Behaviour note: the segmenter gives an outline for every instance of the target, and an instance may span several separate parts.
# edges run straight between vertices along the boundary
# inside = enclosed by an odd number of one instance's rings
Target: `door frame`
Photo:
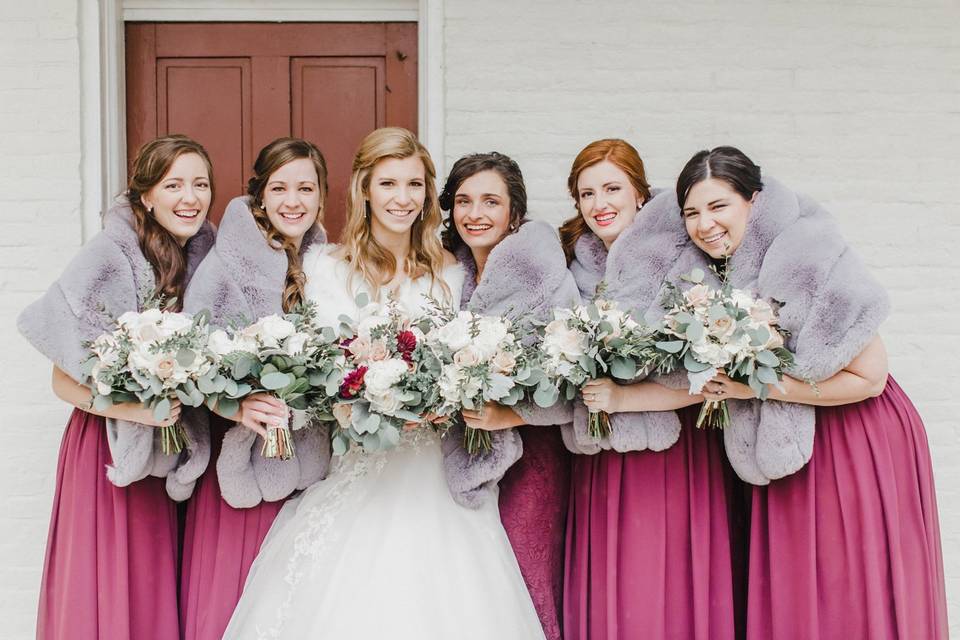
[[[126,173],[124,23],[128,21],[178,22],[418,22],[418,135],[430,151],[440,177],[445,173],[444,140],[443,0],[276,0],[267,7],[256,7],[243,0],[100,0],[79,3],[79,38],[81,82],[81,213],[84,242],[102,229],[101,213],[109,208],[115,196],[123,190]]]

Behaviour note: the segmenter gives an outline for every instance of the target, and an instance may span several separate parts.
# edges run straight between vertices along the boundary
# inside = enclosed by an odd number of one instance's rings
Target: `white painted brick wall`
[[[0,341],[5,347],[0,371],[0,410],[5,462],[0,467],[3,500],[0,510],[0,618],[3,622],[0,636],[14,640],[34,637],[36,606],[60,440],[69,410],[55,398],[50,388],[50,366],[15,330],[15,318],[20,309],[37,297],[61,271],[81,243],[80,126],[80,101],[77,0],[46,0],[38,2],[3,0],[0,15],[0,299]]]
[[[468,0],[451,0],[445,5],[446,133],[447,167],[462,153],[497,149],[516,157],[525,171],[534,214],[557,223],[572,211],[563,186],[572,156],[586,143],[598,137],[622,136],[640,148],[654,184],[669,185],[687,158],[698,149],[724,143],[739,144],[770,173],[826,202],[839,218],[848,237],[890,287],[896,308],[883,329],[895,374],[917,404],[926,421],[936,467],[953,633],[960,633],[960,472],[949,463],[960,458],[959,408],[952,365],[960,359],[960,332],[949,323],[960,311],[960,272],[952,239],[960,232],[960,210],[954,202],[960,122],[960,43],[953,32],[960,19],[956,0],[868,0],[859,3],[679,1],[670,3]],[[52,396],[48,365],[15,333],[14,316],[58,275],[81,242],[80,101],[77,0],[3,1],[0,23],[0,336],[6,352],[0,372],[0,412],[6,445],[0,480],[4,488],[0,524],[0,615],[5,639],[31,638],[58,448],[68,410]]]
[[[960,208],[956,203],[960,140],[960,5],[950,0],[867,0],[863,2],[678,0],[674,2],[539,0],[451,1],[445,2],[446,167],[463,153],[498,150],[517,158],[525,174],[532,213],[557,224],[573,212],[564,184],[573,157],[586,143],[601,137],[625,137],[641,151],[653,185],[670,186],[687,159],[699,149],[730,143],[742,148],[769,173],[824,202],[837,215],[844,232],[891,291],[895,309],[881,331],[889,350],[893,374],[909,393],[925,419],[935,466],[953,635],[960,635],[960,432],[956,364],[960,359],[960,271],[955,240],[960,234]]]

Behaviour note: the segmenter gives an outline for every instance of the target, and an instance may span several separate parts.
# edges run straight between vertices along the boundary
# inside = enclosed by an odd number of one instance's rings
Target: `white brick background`
[[[895,308],[882,333],[890,350],[892,371],[914,400],[926,422],[935,464],[953,633],[960,631],[960,470],[950,462],[960,459],[960,401],[952,391],[954,363],[960,359],[960,331],[949,322],[960,312],[960,268],[954,258],[960,211],[951,196],[958,179],[960,131],[960,7],[955,0],[873,0],[865,2],[629,2],[452,0],[445,3],[446,167],[462,153],[497,149],[516,157],[525,171],[533,214],[557,223],[573,211],[563,188],[571,160],[581,147],[595,138],[621,136],[639,147],[654,185],[669,186],[693,151],[723,143],[739,145],[771,174],[825,202],[877,274],[889,284]],[[14,316],[58,275],[81,242],[81,129],[77,0],[0,1],[0,339],[5,352],[0,369],[0,412],[5,442],[0,515],[0,638],[31,638],[59,443],[68,410],[49,391],[49,366],[14,330]]]
[[[600,137],[623,137],[639,148],[653,185],[671,187],[684,162],[697,150],[723,144],[739,146],[770,174],[824,202],[839,219],[847,237],[891,290],[894,309],[881,331],[890,353],[891,371],[917,405],[925,421],[935,466],[953,635],[960,635],[960,432],[956,368],[960,355],[960,330],[954,322],[960,310],[960,273],[956,240],[960,233],[960,207],[955,203],[960,167],[960,5],[955,0],[775,1],[678,0],[671,2],[540,0],[452,1],[445,2],[446,167],[463,153],[498,150],[515,157],[524,171],[533,215],[558,223],[574,211],[564,186],[573,157],[585,144]]]

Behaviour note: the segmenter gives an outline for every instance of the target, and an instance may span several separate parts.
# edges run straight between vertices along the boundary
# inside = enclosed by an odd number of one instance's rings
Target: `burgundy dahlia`
[[[396,339],[397,345],[397,349],[401,356],[405,361],[410,362],[412,358],[412,354],[417,345],[417,340],[416,335],[411,331],[405,330],[399,332]]]
[[[342,398],[348,399],[356,397],[362,387],[367,367],[361,366],[346,375],[343,382],[340,387],[339,393]]]

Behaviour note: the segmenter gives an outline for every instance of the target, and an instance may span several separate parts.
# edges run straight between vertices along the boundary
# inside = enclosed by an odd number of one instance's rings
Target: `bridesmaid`
[[[885,349],[876,332],[887,311],[886,294],[847,247],[829,215],[816,204],[768,177],[761,179],[760,168],[735,147],[720,147],[696,154],[683,169],[675,193],[691,242],[713,261],[729,256],[730,277],[735,286],[755,289],[761,296],[783,301],[781,324],[792,333],[789,344],[797,353],[797,370],[817,385],[786,376],[782,389],[771,388],[770,398],[808,412],[816,427],[809,464],[792,475],[752,489],[747,618],[748,640],[867,638],[878,640],[902,638],[940,639],[948,637],[940,535],[929,448],[921,418],[905,393],[888,373]],[[758,406],[749,387],[720,374],[704,391],[709,399],[737,399],[730,405]],[[762,471],[777,460],[759,431],[756,438],[757,464]],[[762,412],[759,430],[767,426]]]
[[[734,637],[734,603],[727,493],[729,475],[718,433],[693,428],[698,408],[683,409],[703,399],[652,380],[622,387],[605,378],[588,383],[575,407],[574,426],[563,435],[569,448],[588,455],[574,455],[565,570],[564,633],[569,640],[626,640],[644,638],[726,639]],[[601,281],[605,282],[601,297],[618,301],[622,310],[646,309],[658,301],[660,279],[652,283],[647,273],[656,260],[639,252],[647,235],[644,205],[652,197],[637,150],[621,139],[606,139],[590,143],[575,158],[567,184],[579,214],[561,226],[561,238],[583,299],[593,298]],[[587,410],[610,413],[611,433],[598,441],[586,430]]]
[[[454,164],[439,200],[442,208],[449,212],[443,234],[444,247],[455,254],[467,273],[460,306],[480,314],[509,316],[521,328],[520,320],[532,317],[548,321],[551,309],[575,304],[580,298],[554,230],[544,222],[526,220],[526,191],[519,165],[506,156],[495,152],[462,157]],[[557,425],[572,420],[571,406],[563,404],[549,411],[524,403],[511,407],[489,402],[482,412],[463,412],[467,426],[505,434],[499,437],[518,437],[500,430],[527,425],[544,426],[519,430],[522,441],[522,458],[508,470],[500,483],[499,503],[501,518],[548,640],[561,639],[561,625],[564,533],[569,491],[570,457],[563,445]]]
[[[273,396],[257,393],[241,402],[239,414],[228,419],[213,417],[211,427],[212,450],[215,461],[200,480],[196,497],[190,502],[186,520],[180,599],[180,622],[182,637],[187,640],[212,640],[221,638],[240,596],[248,572],[264,538],[287,496],[322,478],[329,456],[329,444],[318,428],[293,431],[296,456],[290,460],[266,459],[261,456],[258,436],[266,436],[265,426],[278,424],[287,417],[287,407]],[[280,138],[261,149],[245,196],[233,199],[228,206],[217,235],[215,248],[201,265],[184,301],[188,310],[210,309],[212,326],[226,326],[233,322],[250,322],[267,315],[288,312],[303,300],[305,279],[300,260],[306,250],[326,239],[321,223],[327,188],[327,172],[324,158],[315,145],[302,139]]]
[[[185,136],[171,135],[148,142],[137,152],[124,200],[104,216],[104,229],[84,247],[42,299],[29,306],[18,319],[19,329],[53,364],[53,393],[75,407],[62,442],[40,594],[37,638],[44,640],[94,640],[105,637],[120,640],[177,640],[177,527],[175,503],[167,496],[162,477],[153,477],[162,456],[154,450],[154,428],[175,423],[181,411],[177,402],[167,420],[160,422],[138,404],[124,403],[99,412],[91,406],[91,391],[77,382],[85,379],[80,366],[88,356],[81,344],[112,328],[111,321],[125,312],[142,310],[145,292],[152,290],[173,302],[166,308],[176,311],[191,273],[212,245],[214,232],[205,220],[213,195],[211,160],[201,145]],[[117,456],[120,445],[125,456]]]

